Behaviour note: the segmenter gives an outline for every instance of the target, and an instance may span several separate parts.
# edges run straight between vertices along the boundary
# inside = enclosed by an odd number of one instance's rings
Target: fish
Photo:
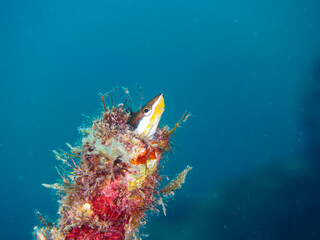
[[[130,125],[134,128],[136,133],[143,137],[150,138],[152,138],[156,131],[162,115],[165,109],[165,106],[163,94],[159,94],[147,103],[138,111],[130,122]]]

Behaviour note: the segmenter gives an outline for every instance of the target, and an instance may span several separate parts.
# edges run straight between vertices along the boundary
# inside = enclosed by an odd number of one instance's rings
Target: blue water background
[[[65,142],[73,143],[81,140],[77,128],[88,121],[82,115],[97,116],[102,109],[98,92],[106,93],[114,87],[129,86],[136,109],[141,101],[136,83],[142,87],[145,101],[160,93],[165,95],[166,109],[161,122],[172,127],[187,109],[193,116],[175,132],[174,142],[176,146],[173,155],[169,154],[163,173],[172,178],[187,165],[193,166],[185,185],[167,205],[167,216],[152,216],[144,232],[150,232],[150,239],[217,239],[221,240],[242,239],[320,239],[320,190],[319,186],[320,154],[320,3],[316,0],[282,0],[258,1],[254,0],[236,1],[189,0],[135,1],[131,0],[63,1],[34,0],[30,1],[0,1],[0,158],[1,162],[0,239],[31,239],[32,228],[39,223],[33,212],[37,209],[56,220],[57,199],[51,191],[42,187],[40,183],[53,183],[59,177],[54,167],[59,164],[52,153],[53,149],[66,148]],[[120,89],[112,97],[117,104],[124,101],[125,95]]]

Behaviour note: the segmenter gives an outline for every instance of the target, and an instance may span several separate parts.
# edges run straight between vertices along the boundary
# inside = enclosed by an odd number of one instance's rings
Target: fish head
[[[133,118],[130,123],[130,125],[134,127],[136,132],[142,136],[149,138],[152,138],[156,131],[161,118],[161,116],[165,109],[165,106],[163,94],[159,94],[147,103],[137,112]]]

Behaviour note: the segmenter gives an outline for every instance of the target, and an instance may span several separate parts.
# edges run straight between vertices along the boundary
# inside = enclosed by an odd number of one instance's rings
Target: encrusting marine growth
[[[125,108],[123,104],[107,109],[104,100],[105,96],[101,95],[104,107],[101,117],[93,121],[91,126],[79,129],[83,135],[82,142],[78,147],[67,144],[70,149],[71,153],[54,151],[56,157],[69,167],[72,171],[58,171],[62,179],[59,183],[51,184],[42,184],[46,187],[56,190],[59,197],[59,218],[57,222],[51,222],[46,219],[37,211],[37,214],[42,223],[42,227],[34,226],[34,235],[37,240],[68,240],[72,239],[101,240],[107,239],[114,240],[140,239],[139,228],[146,223],[146,213],[157,211],[157,206],[161,206],[165,215],[164,200],[174,195],[175,190],[179,189],[191,167],[189,166],[165,187],[160,187],[159,163],[164,153],[170,150],[170,141],[171,133],[191,115],[185,113],[181,119],[171,131],[168,127],[157,128],[164,109],[164,96],[160,94],[150,101],[135,114]]]

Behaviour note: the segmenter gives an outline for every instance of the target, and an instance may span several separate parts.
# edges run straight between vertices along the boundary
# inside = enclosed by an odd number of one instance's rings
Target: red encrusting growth
[[[143,153],[139,155],[135,158],[130,161],[131,164],[135,165],[144,164],[146,163],[148,159],[156,159],[156,151],[152,149],[148,149],[143,152]]]
[[[124,239],[124,235],[116,229],[111,229],[107,232],[102,232],[97,229],[93,229],[87,226],[88,225],[83,225],[83,226],[75,228],[74,228],[67,234],[66,239],[67,240],[74,240],[72,239],[83,240],[87,239],[96,240],[100,240],[104,239],[113,240],[120,240]]]

